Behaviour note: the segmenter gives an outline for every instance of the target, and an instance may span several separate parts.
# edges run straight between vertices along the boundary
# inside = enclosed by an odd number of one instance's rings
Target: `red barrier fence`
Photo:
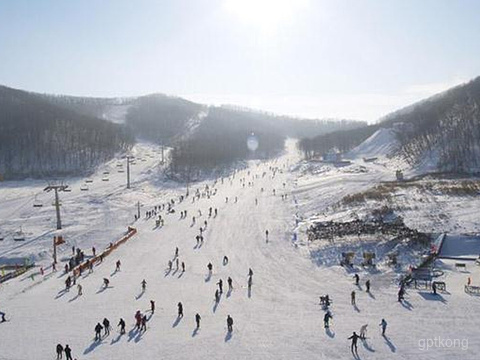
[[[92,267],[95,263],[100,262],[114,250],[119,246],[127,241],[137,233],[137,229],[129,226],[126,235],[119,240],[115,242],[110,244],[110,246],[101,253],[92,258],[91,258],[79,265],[74,268],[73,271],[74,276],[79,276],[81,272],[82,272],[88,268],[91,263]]]

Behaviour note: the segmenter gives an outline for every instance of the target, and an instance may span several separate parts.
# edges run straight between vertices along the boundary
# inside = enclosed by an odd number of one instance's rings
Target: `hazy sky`
[[[379,0],[375,1],[309,0],[23,0],[0,0],[0,84],[40,92],[96,96],[124,96],[159,92],[181,96],[204,103],[231,103],[282,113],[313,117],[338,117],[362,119],[372,121],[393,110],[480,75],[480,0]]]

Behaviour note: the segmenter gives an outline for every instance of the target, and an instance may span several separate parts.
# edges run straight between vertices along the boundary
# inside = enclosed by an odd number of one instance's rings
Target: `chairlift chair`
[[[37,196],[35,196],[35,201],[34,199],[33,207],[38,208],[43,207],[43,203],[39,200],[38,201]]]

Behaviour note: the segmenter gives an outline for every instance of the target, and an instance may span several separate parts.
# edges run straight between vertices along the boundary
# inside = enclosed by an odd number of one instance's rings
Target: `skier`
[[[116,273],[118,271],[120,271],[120,269],[121,263],[119,259],[116,263],[116,271],[115,269]]]
[[[220,279],[217,284],[219,287],[219,292],[222,293],[223,293],[223,283],[222,279]]]
[[[104,287],[107,288],[109,285],[109,279],[105,278],[103,278]]]
[[[92,248],[93,257],[97,256],[96,255],[96,250],[94,246]]]
[[[327,311],[324,316],[324,328],[327,329],[329,328],[329,320],[333,317],[330,312],[331,311]]]
[[[217,208],[215,208],[214,211],[214,217],[216,217],[218,212]]]
[[[141,319],[141,326],[140,331],[146,331],[147,327],[146,328],[147,317],[148,316],[144,315],[143,316]]]
[[[356,305],[355,300],[355,291],[352,291],[351,294],[351,303],[352,305]]]
[[[71,349],[68,344],[67,344],[64,349],[66,357],[66,360],[72,360],[71,351]]]
[[[382,319],[381,323],[378,325],[381,326],[382,330],[382,336],[385,336],[385,332],[387,327],[387,321],[386,323],[385,319]]]
[[[248,279],[248,290],[251,291],[252,281],[252,277],[251,275]]]
[[[147,284],[145,279],[143,279],[143,281],[141,282],[142,288],[143,293],[146,289],[146,284]]]
[[[268,237],[269,233],[268,228],[265,232],[266,236],[266,241],[268,244]]]
[[[233,318],[229,315],[227,315],[227,324],[228,332],[232,332],[233,330]]]
[[[366,292],[369,293],[370,291],[370,280],[367,280],[365,284],[366,288]]]
[[[98,324],[95,327],[95,340],[101,340],[101,331],[103,328],[100,323],[96,323]]]
[[[120,318],[120,320],[117,326],[120,326],[120,334],[125,334],[125,325],[126,325],[124,320],[122,319],[124,318]]]
[[[248,276],[251,277],[253,276],[253,272],[251,268],[249,268]]]
[[[210,274],[212,273],[213,266],[210,261],[207,266],[208,269]]]
[[[179,259],[177,256],[176,261],[176,268],[178,271],[179,267]]]
[[[168,268],[170,272],[172,269],[172,262],[170,259],[168,262]]]
[[[398,302],[401,302],[404,298],[405,291],[403,287],[401,287],[398,292]]]
[[[365,324],[361,326],[360,331],[360,335],[359,335],[361,339],[365,339],[366,337],[367,328],[368,324]]]
[[[137,311],[135,315],[136,324],[135,327],[136,329],[140,329],[141,325],[142,315],[140,311],[141,310],[137,310]]]
[[[357,356],[358,358],[358,353],[357,342],[360,337],[355,333],[357,332],[353,332],[352,336],[348,338],[352,340],[351,346],[351,350],[352,354]]]
[[[62,359],[63,351],[64,350],[62,345],[61,344],[57,344],[56,349],[57,356],[57,360]]]
[[[181,302],[180,302],[177,304],[178,308],[178,317],[183,317],[183,306]]]
[[[183,262],[181,263],[182,269],[182,273],[186,272],[185,271],[185,263]]]
[[[233,282],[231,277],[228,277],[227,281],[229,289],[230,292],[233,288],[232,283]]]
[[[154,314],[155,310],[155,302],[154,300],[150,300],[151,309],[151,313]]]
[[[200,328],[200,324],[201,316],[197,313],[195,316],[196,325],[197,329]]]
[[[357,285],[358,287],[359,283],[360,278],[358,274],[355,274],[354,277],[355,281],[355,285]]]
[[[105,332],[104,335],[106,336],[110,334],[110,323],[108,319],[104,317],[103,322]]]
[[[435,282],[433,282],[432,285],[432,290],[434,295],[438,294],[437,293],[437,290]]]
[[[179,254],[179,250],[177,246],[175,250],[175,254],[174,258],[177,258]]]
[[[215,303],[219,303],[220,299],[220,294],[218,289],[216,289],[215,294]]]
[[[228,258],[226,255],[223,257],[223,263],[224,265],[228,264],[229,259]]]
[[[82,287],[79,283],[77,286],[78,293],[77,296],[81,296],[82,294]]]

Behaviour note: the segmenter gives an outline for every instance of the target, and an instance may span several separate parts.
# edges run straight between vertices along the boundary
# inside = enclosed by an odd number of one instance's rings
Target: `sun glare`
[[[290,24],[294,19],[297,12],[308,5],[308,0],[225,0],[225,6],[226,10],[245,23],[249,26],[257,28],[264,34],[273,34],[281,27]]]

